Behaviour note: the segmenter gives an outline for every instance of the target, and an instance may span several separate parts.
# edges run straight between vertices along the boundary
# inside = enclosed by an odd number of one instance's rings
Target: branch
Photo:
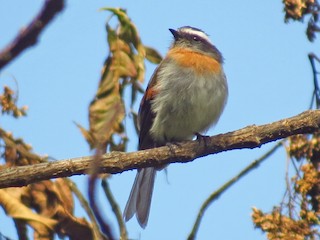
[[[77,198],[80,204],[85,211],[89,218],[91,222],[94,238],[95,239],[103,239],[103,237],[99,229],[99,226],[95,217],[93,213],[91,208],[90,208],[89,204],[77,186],[71,179],[65,178],[64,180],[69,187],[73,193]]]
[[[125,225],[123,216],[122,215],[121,210],[116,200],[115,200],[109,185],[109,184],[105,177],[103,180],[102,178],[102,187],[106,196],[115,215],[119,226],[120,232],[120,239],[123,240],[128,240],[126,225]]]
[[[250,149],[259,147],[264,144],[294,135],[301,134],[314,133],[320,129],[320,110],[308,110],[296,116],[278,121],[273,123],[259,126],[252,125],[239,130],[214,136],[209,138],[204,141],[185,141],[178,144],[129,153],[119,152],[112,152],[101,156],[101,173],[109,173],[113,174],[144,167],[157,166],[170,163],[184,163],[192,161],[197,158],[229,150],[250,148]],[[0,188],[24,186],[28,184],[43,180],[64,177],[69,177],[75,175],[85,174],[89,172],[94,156],[76,158],[63,160],[54,162],[42,163],[32,165],[9,168],[0,171]]]
[[[218,190],[212,193],[205,201],[202,205],[199,211],[195,222],[191,232],[188,237],[188,240],[192,240],[196,239],[196,235],[198,231],[200,224],[205,212],[210,205],[216,200],[227,190],[234,184],[243,177],[249,173],[252,169],[256,168],[264,161],[268,158],[282,145],[282,141],[279,141],[277,144],[259,158],[255,160],[246,167],[239,173],[234,177],[221,186]]]
[[[315,54],[311,53],[307,55],[309,56],[308,57],[312,68],[313,76],[314,88],[314,92],[313,97],[315,97],[316,107],[318,110],[320,107],[320,89],[319,87],[317,75],[320,73],[316,70],[315,61],[318,61],[320,64],[320,58],[318,58]],[[311,109],[312,104],[312,102],[310,107]]]
[[[13,41],[5,48],[0,52],[0,70],[16,57],[23,51],[29,47],[35,45],[41,32],[48,24],[54,17],[54,16],[62,10],[64,6],[64,0],[46,0],[43,7],[39,13],[26,28],[22,29]]]

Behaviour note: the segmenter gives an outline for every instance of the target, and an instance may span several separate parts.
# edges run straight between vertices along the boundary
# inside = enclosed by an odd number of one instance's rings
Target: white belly
[[[165,71],[160,71],[158,75],[158,82],[156,86],[159,92],[153,101],[151,107],[156,116],[150,132],[156,140],[161,142],[187,140],[193,137],[195,133],[201,133],[217,122],[223,110],[227,99],[228,91],[225,76],[222,69],[220,75],[210,75],[204,76],[196,75],[186,69],[177,73],[177,66],[172,66],[172,69],[168,69],[168,64]]]

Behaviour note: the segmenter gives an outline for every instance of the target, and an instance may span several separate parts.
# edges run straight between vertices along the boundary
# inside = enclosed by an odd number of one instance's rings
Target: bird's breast
[[[158,142],[175,141],[179,141],[189,139],[196,133],[202,132],[212,125],[216,123],[220,116],[226,102],[228,91],[225,76],[221,65],[217,64],[215,60],[205,58],[200,61],[206,62],[210,62],[211,66],[203,66],[198,62],[193,59],[194,64],[190,66],[185,57],[181,57],[180,62],[173,58],[169,57],[164,63],[158,72],[157,81],[155,88],[157,94],[152,101],[151,108],[155,115],[154,121],[151,128],[151,134]],[[197,58],[201,57],[196,54],[194,57]]]

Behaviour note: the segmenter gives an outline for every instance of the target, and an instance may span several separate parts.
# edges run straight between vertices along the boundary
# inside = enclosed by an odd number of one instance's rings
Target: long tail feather
[[[136,176],[129,198],[124,211],[124,220],[126,221],[130,220],[135,213],[139,223],[142,228],[145,228],[147,224],[150,211],[151,202],[156,172],[156,168],[144,168],[139,170]]]

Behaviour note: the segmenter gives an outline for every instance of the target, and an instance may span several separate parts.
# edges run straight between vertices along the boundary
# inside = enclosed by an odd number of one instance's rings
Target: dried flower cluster
[[[1,112],[3,113],[10,114],[14,117],[16,118],[27,115],[26,114],[27,109],[27,106],[24,106],[20,108],[17,107],[15,103],[16,103],[16,99],[14,91],[9,88],[8,86],[4,86],[3,94],[1,95],[0,96],[0,104]]]
[[[297,135],[289,138],[288,141],[287,151],[292,160],[300,162],[301,165],[296,175],[292,179],[291,184],[289,184],[285,200],[281,203],[281,207],[274,208],[271,213],[263,213],[261,210],[254,208],[252,216],[253,221],[256,227],[267,233],[268,240],[288,240],[319,239],[320,235],[319,236],[320,191],[320,175],[318,166],[320,149],[320,137],[319,133],[311,135]]]
[[[314,186],[320,182],[319,176],[319,172],[317,171],[316,170],[312,164],[306,164],[301,167],[301,171],[303,172],[303,177],[300,179],[296,180],[296,190],[304,197],[306,197],[310,192]]]
[[[288,154],[292,157],[298,160],[304,159],[308,159],[312,161],[317,159],[319,155],[320,151],[320,134],[318,131],[318,133],[311,135],[313,136],[303,135],[296,135],[289,138],[289,145],[287,148]]]
[[[309,41],[314,41],[317,32],[320,32],[320,28],[318,24],[319,18],[320,6],[317,0],[283,0],[284,5],[285,17],[285,21],[294,20],[302,21],[306,15],[310,15],[310,17],[306,31],[306,35],[307,35]]]
[[[267,238],[270,240],[303,240],[309,237],[308,239],[316,239],[316,230],[311,228],[309,224],[317,220],[317,218],[313,216],[310,216],[311,220],[306,219],[295,220],[289,217],[282,214],[279,208],[274,208],[271,213],[264,213],[260,210],[256,208],[253,208],[253,212],[252,217],[255,227],[259,228],[267,233]]]
[[[290,19],[297,20],[302,20],[303,16],[308,13],[310,13],[310,9],[315,3],[315,1],[313,0],[283,0],[283,2],[285,6],[284,11],[285,9],[286,16],[285,14],[285,19],[286,21]]]

